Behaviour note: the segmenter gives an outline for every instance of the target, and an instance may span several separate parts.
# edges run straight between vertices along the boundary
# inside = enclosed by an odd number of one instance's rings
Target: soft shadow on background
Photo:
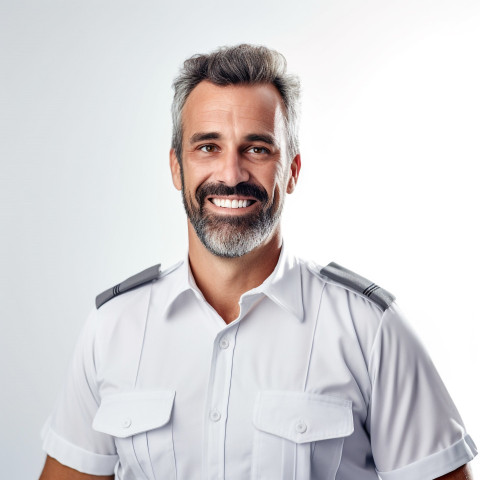
[[[168,266],[184,256],[186,245],[185,220],[178,192],[171,186],[169,168],[171,82],[185,57],[223,45],[246,42],[266,45],[283,53],[303,82],[303,109],[301,143],[303,166],[297,191],[288,200],[283,224],[286,242],[295,253],[323,264],[335,260],[393,292],[430,352],[475,441],[480,444],[479,388],[478,384],[480,323],[475,301],[478,297],[480,261],[479,205],[480,65],[478,59],[480,7],[478,0],[321,1],[287,2],[278,1],[204,2],[0,0],[0,213],[1,217],[0,352],[2,427],[0,431],[0,462],[3,478],[28,479],[37,477],[43,462],[39,432],[62,384],[75,340],[98,292],[159,261]],[[480,479],[478,458],[472,468]]]

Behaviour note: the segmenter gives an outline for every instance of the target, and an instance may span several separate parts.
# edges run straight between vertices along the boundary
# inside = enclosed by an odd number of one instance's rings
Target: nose
[[[248,171],[246,168],[245,160],[239,152],[233,150],[225,152],[221,159],[219,159],[219,166],[216,177],[217,181],[232,187],[238,185],[239,183],[248,181],[250,176]]]

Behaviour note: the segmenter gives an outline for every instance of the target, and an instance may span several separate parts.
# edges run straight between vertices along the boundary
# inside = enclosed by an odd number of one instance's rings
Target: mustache
[[[195,196],[197,201],[200,206],[204,205],[204,202],[207,196],[229,196],[234,195],[252,197],[259,201],[265,203],[268,199],[268,195],[265,189],[254,184],[245,182],[242,182],[232,187],[222,184],[217,184],[209,183],[200,185],[197,189]]]

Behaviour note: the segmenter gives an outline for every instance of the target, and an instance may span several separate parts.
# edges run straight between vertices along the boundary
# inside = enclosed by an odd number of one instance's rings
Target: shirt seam
[[[303,391],[305,392],[308,381],[313,354],[313,350],[315,341],[318,322],[320,315],[321,308],[323,301],[323,296],[326,284],[324,283],[320,294],[320,298],[316,316],[314,329],[313,331],[312,338],[309,355],[308,364],[307,368],[303,387]]]
[[[148,303],[145,320],[144,321],[144,325],[141,345],[140,348],[140,352],[138,360],[137,365],[134,383],[133,385],[133,389],[136,389],[139,373],[141,362],[142,361],[145,342],[147,326],[149,318],[151,302],[151,299],[153,283],[151,283],[148,298]]]
[[[365,420],[365,426],[367,426],[370,418],[372,396],[376,380],[376,376],[372,372],[373,368],[372,364],[373,360],[373,354],[375,350],[377,345],[380,341],[379,339],[381,331],[385,322],[386,313],[392,308],[390,307],[384,311],[380,320],[372,345],[369,356],[367,366],[367,370],[370,386],[370,394],[368,399],[367,410],[367,414]]]
[[[367,369],[372,389],[377,377],[373,377],[372,370],[373,354],[377,346],[380,341],[379,339],[381,331],[385,322],[386,313],[390,310],[390,308],[384,311],[381,318],[373,341],[368,360]]]

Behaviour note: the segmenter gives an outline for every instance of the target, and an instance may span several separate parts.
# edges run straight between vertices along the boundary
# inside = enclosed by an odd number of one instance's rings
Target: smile
[[[240,208],[245,208],[251,205],[256,201],[252,200],[240,200],[236,199],[232,200],[228,199],[213,198],[209,200],[218,207],[227,208],[237,209]]]

